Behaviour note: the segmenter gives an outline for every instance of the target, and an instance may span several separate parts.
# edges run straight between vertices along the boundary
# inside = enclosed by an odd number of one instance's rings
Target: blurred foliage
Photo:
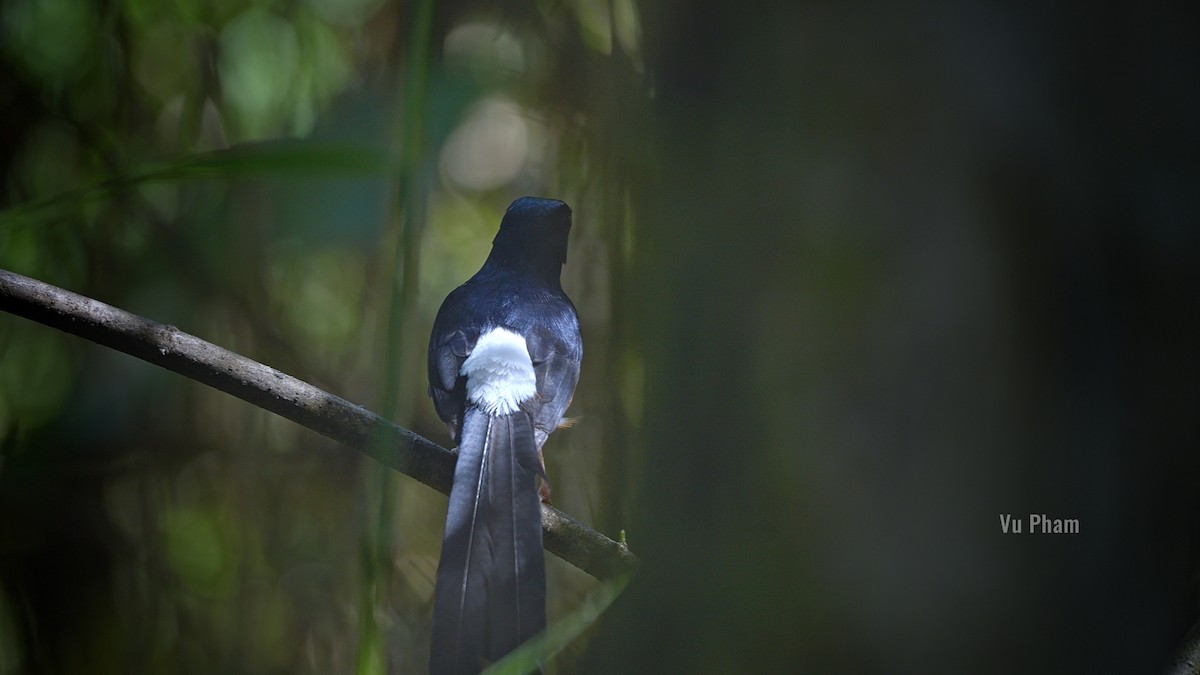
[[[649,86],[641,64],[637,13],[630,1],[516,2],[502,9],[475,2],[438,2],[428,29],[416,35],[412,4],[377,0],[248,1],[12,0],[0,14],[0,265],[189,331],[378,410],[395,387],[397,421],[445,444],[449,438],[425,397],[424,339],[442,297],[479,268],[507,203],[524,194],[554,196],[574,206],[576,221],[564,283],[581,313],[589,355],[573,409],[581,424],[552,441],[546,455],[559,507],[613,531],[628,515],[628,467],[632,450],[611,440],[629,436],[615,388],[637,352],[612,320],[622,304],[613,292],[637,188],[650,159],[640,136]],[[404,479],[376,494],[363,458],[244,403],[110,351],[6,315],[0,317],[0,674],[56,672],[352,672],[372,622],[380,632],[390,672],[417,672],[426,664],[430,600],[445,499]],[[576,609],[596,584],[555,558],[549,565],[551,621]],[[397,324],[388,323],[400,258],[420,262]],[[363,597],[367,560],[382,556],[385,597]],[[414,39],[425,46],[421,90],[412,90]],[[386,368],[388,344],[402,340],[397,368]],[[585,644],[577,641],[557,661],[567,669]]]
[[[652,197],[642,202],[633,252],[638,330],[644,333],[645,414],[641,491],[628,539],[644,562],[588,652],[592,672],[961,674],[1165,672],[1172,650],[1198,616],[1200,509],[1197,399],[1200,261],[1200,50],[1193,8],[1162,1],[1118,11],[1070,3],[1007,3],[705,2],[667,0],[644,4],[646,62],[654,77],[656,134],[661,171]],[[1080,519],[1079,535],[1004,534],[996,520],[1006,513]]]

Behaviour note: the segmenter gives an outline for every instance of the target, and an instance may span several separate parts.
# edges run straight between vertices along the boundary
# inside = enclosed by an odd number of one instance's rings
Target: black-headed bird
[[[506,211],[486,262],[474,276],[447,296],[437,315],[428,347],[429,391],[436,409],[459,447],[436,582],[430,667],[433,673],[476,673],[545,628],[545,568],[542,548],[541,503],[550,493],[540,450],[550,433],[562,424],[579,376],[583,347],[576,309],[561,287],[560,275],[566,256],[572,211],[561,201],[526,197],[514,201]]]

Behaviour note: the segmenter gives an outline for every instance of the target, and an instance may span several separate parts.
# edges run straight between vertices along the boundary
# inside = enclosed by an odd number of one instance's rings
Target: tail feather
[[[431,667],[433,673],[476,673],[545,627],[545,577],[540,500],[536,487],[536,476],[542,473],[528,413],[521,411],[502,416],[491,416],[472,406],[465,416],[436,582]]]

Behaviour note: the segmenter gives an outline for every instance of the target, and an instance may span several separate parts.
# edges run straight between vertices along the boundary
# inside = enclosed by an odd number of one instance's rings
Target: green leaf
[[[625,576],[602,585],[587,598],[578,609],[552,625],[485,670],[483,675],[523,675],[537,670],[575,640],[596,621],[625,589],[631,577]]]
[[[287,174],[302,175],[392,175],[396,170],[396,161],[381,149],[290,140],[274,140],[239,145],[231,148],[196,154],[109,179],[100,183],[12,207],[0,213],[0,232],[18,223],[32,219],[50,219],[61,210],[71,209],[131,187],[154,182],[217,179],[233,177]]]

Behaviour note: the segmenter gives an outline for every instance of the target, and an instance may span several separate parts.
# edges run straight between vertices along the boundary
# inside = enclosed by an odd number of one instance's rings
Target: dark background
[[[0,8],[1,265],[187,330],[369,406],[442,443],[448,441],[424,395],[423,344],[439,300],[480,265],[507,202],[524,193],[565,198],[577,215],[563,284],[580,309],[587,349],[573,427],[546,447],[557,505],[611,535],[624,528],[644,567],[610,612],[551,665],[552,672],[1159,673],[1196,612],[1198,279],[1200,44],[1189,6],[1159,2],[1115,12],[1093,4],[645,3],[626,0],[522,3],[252,2],[102,3],[14,0]],[[291,424],[177,376],[11,316],[0,318],[0,672],[416,672],[425,664],[432,580],[445,498]],[[597,587],[589,577],[552,558],[549,615],[559,621]],[[1002,534],[1000,514],[1079,519],[1079,535]]]

